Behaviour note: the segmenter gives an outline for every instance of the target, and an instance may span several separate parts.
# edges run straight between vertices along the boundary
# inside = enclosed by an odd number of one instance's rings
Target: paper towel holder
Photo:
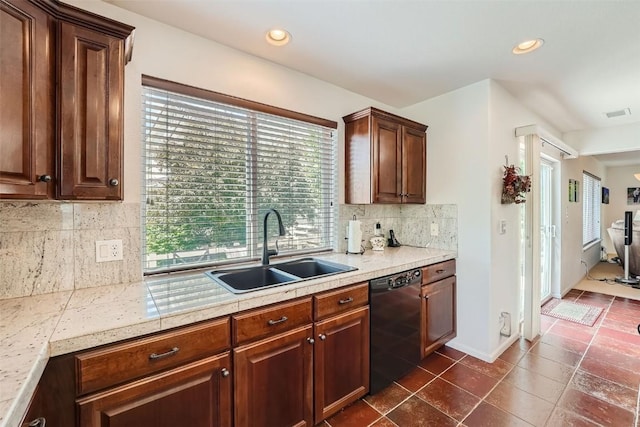
[[[365,250],[362,244],[363,241],[361,241],[361,243],[360,247],[361,247],[360,251],[356,252],[351,252],[347,249],[345,252],[345,254],[358,254],[363,255],[365,251]],[[345,238],[345,240],[348,240],[348,238]]]
[[[347,254],[358,254],[362,255],[365,251],[362,238],[359,221],[357,221],[355,213],[352,218],[353,223],[358,222],[358,233],[354,236],[350,232],[351,220],[347,230],[347,236],[344,238],[347,242],[347,248],[345,252]],[[349,237],[354,237],[357,236],[352,243]]]

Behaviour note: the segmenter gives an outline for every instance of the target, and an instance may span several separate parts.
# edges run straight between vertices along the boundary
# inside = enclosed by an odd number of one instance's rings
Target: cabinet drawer
[[[321,320],[335,314],[344,312],[354,308],[366,305],[368,302],[368,282],[346,287],[314,296],[314,320]]]
[[[230,348],[229,317],[207,322],[154,335],[149,337],[110,346],[76,355],[76,367],[78,382],[78,394],[84,394],[170,368],[211,355]]]
[[[422,272],[423,276],[422,281],[423,284],[431,283],[456,274],[456,267],[455,260],[451,260],[423,267]]]
[[[311,298],[304,299],[286,303],[282,303],[264,308],[249,311],[232,316],[232,327],[233,341],[234,345],[238,345],[292,329],[312,322],[312,315]]]

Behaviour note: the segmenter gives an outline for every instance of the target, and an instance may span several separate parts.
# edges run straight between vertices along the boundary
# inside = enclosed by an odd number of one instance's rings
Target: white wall
[[[402,114],[429,124],[428,137],[428,184],[427,203],[450,203],[458,205],[458,337],[451,344],[455,347],[486,360],[491,360],[498,356],[505,341],[500,335],[499,313],[506,310],[512,314],[512,332],[517,333],[519,305],[519,207],[515,205],[502,205],[500,201],[505,154],[509,159],[509,164],[518,164],[519,154],[518,140],[515,136],[515,128],[537,123],[558,136],[557,131],[523,106],[495,81],[486,80],[403,109]],[[498,224],[501,219],[507,220],[507,234],[498,234]]]
[[[636,123],[626,125],[610,127],[607,128],[568,132],[562,135],[564,141],[579,151],[581,155],[592,155],[606,153],[634,151],[639,149],[640,143],[640,123]]]
[[[607,231],[613,221],[624,219],[624,211],[631,211],[635,214],[635,212],[640,209],[640,205],[627,204],[627,188],[640,187],[640,182],[634,176],[634,174],[640,173],[640,165],[632,166],[606,167],[606,180],[603,181],[603,186],[609,188],[610,192],[610,203],[602,205],[602,229],[603,243],[607,250],[607,254],[614,254],[615,250]]]
[[[101,1],[69,0],[70,4],[136,27],[132,61],[125,68],[125,153],[124,198],[126,202],[138,202],[140,198],[141,162],[140,134],[141,130],[141,75],[144,74],[239,97],[331,120],[338,122],[339,162],[339,180],[344,178],[344,125],[341,117],[369,106],[374,106],[393,113],[398,113],[394,108],[293,70],[146,18]],[[339,202],[344,200],[344,186],[339,185]]]
[[[511,163],[517,162],[517,143],[513,133],[515,127],[533,124],[546,124],[522,106],[495,82],[485,80],[404,109],[399,110],[311,77],[123,10],[105,2],[70,0],[76,6],[136,26],[136,35],[132,62],[126,67],[125,96],[125,201],[138,202],[140,195],[141,162],[140,129],[141,75],[145,74],[220,92],[333,120],[338,123],[339,159],[339,183],[344,180],[344,128],[341,116],[371,105],[428,124],[427,202],[431,204],[458,204],[458,337],[454,342],[459,348],[487,360],[497,356],[496,351],[499,346],[498,313],[503,310],[517,313],[518,285],[517,253],[518,249],[517,207],[500,205],[500,189],[504,154],[508,155]],[[500,218],[508,221],[507,235],[497,235],[497,222]],[[343,186],[338,184],[340,201],[344,200]]]
[[[428,155],[427,164],[427,204],[458,204],[457,315],[458,336],[452,343],[455,347],[485,359],[491,351],[490,326],[491,270],[490,232],[491,228],[491,199],[489,195],[492,185],[488,149],[489,115],[488,102],[490,83],[486,80],[406,108],[402,111],[403,115],[429,125],[427,136]]]

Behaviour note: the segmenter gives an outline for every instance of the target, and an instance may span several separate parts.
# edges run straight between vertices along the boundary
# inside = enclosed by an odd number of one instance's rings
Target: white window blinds
[[[600,228],[600,221],[601,217],[600,213],[601,193],[601,179],[586,172],[583,172],[583,247],[601,239]]]
[[[271,207],[279,211],[286,229],[286,236],[278,238],[277,222],[272,214],[269,219],[268,244],[273,248],[277,237],[280,255],[331,249],[335,222],[336,143],[332,127],[325,126],[194,96],[194,88],[186,87],[188,95],[143,83],[143,215],[144,237],[143,264],[146,273],[183,269],[259,258],[263,247],[262,220],[265,212]]]

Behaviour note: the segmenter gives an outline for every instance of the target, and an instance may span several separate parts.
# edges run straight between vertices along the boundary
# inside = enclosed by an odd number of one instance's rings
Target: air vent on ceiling
[[[631,114],[629,107],[624,109],[608,112],[605,113],[605,114],[607,118],[611,118],[629,115]]]

